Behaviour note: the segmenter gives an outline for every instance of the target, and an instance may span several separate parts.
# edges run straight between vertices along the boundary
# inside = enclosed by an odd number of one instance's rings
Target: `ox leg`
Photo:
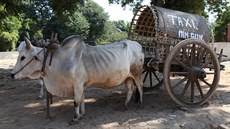
[[[80,119],[80,107],[79,109],[80,105],[80,102],[76,102],[74,99],[74,103],[75,111],[74,118],[71,120],[69,124],[72,125],[77,124],[79,119]]]
[[[43,79],[39,79],[40,90],[39,95],[37,98],[38,99],[42,99],[44,96],[44,84]]]
[[[76,124],[77,124],[80,118],[82,118],[81,113],[80,115],[80,110],[82,106],[82,102],[84,101],[83,98],[84,98],[83,91],[84,93],[83,89],[83,85],[76,85],[78,86],[74,86],[74,99],[75,113],[74,117],[69,124],[71,125]]]
[[[80,109],[81,116],[82,118],[85,114],[85,106],[84,99],[85,97],[83,92],[82,99],[82,100],[80,104],[81,108]]]
[[[49,95],[50,97],[49,93],[50,94],[46,89],[46,108],[47,118],[50,119],[51,118],[50,115],[50,102]]]
[[[80,117],[81,119],[85,114],[85,108],[84,99],[84,95],[83,93],[82,100],[79,105],[80,105],[79,111]],[[75,108],[76,108],[78,104],[77,103],[75,100],[74,103]],[[75,113],[74,118],[77,118],[76,114]]]
[[[139,94],[139,106],[142,107],[143,99],[143,95],[142,86],[137,86],[137,87]]]
[[[139,94],[138,97],[139,97],[139,101],[137,102],[139,102],[139,106],[142,107],[143,99],[143,91],[142,89],[143,85],[143,81],[142,83],[141,78],[139,80],[137,77],[137,80],[134,80],[136,86]]]
[[[127,89],[127,95],[125,103],[125,110],[129,109],[128,108],[128,104],[132,96],[133,90],[132,88],[133,84],[133,79],[131,78],[129,78],[125,80],[126,85]]]

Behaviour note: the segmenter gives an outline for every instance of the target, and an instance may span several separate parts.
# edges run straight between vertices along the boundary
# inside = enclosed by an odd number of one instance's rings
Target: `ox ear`
[[[24,37],[24,39],[26,43],[26,48],[28,51],[31,47],[31,43],[30,40],[26,37]]]

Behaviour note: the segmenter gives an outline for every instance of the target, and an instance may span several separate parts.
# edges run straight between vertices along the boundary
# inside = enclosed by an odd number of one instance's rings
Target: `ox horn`
[[[24,39],[26,43],[26,48],[28,51],[31,47],[31,43],[30,40],[26,37],[24,37]]]

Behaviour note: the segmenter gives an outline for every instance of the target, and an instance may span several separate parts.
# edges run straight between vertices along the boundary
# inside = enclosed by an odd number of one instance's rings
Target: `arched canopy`
[[[209,42],[210,40],[211,34],[210,27],[206,19],[201,16],[193,14],[163,8],[154,6],[141,6],[137,11],[134,16],[132,20],[131,27],[129,33],[129,38],[135,40],[144,40],[149,39],[158,38],[158,36],[164,36],[176,39],[181,39],[181,40],[189,38],[204,40],[205,42]]]

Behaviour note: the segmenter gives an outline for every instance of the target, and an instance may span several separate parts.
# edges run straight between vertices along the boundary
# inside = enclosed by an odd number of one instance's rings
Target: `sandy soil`
[[[156,90],[145,92],[144,97],[143,109],[137,109],[137,106],[132,99],[129,105],[129,110],[124,112],[120,110],[125,100],[125,94],[114,94],[113,90],[91,89],[86,89],[86,115],[78,124],[69,126],[68,122],[72,119],[74,110],[73,105],[73,100],[70,98],[66,98],[54,97],[53,103],[50,110],[52,119],[46,119],[45,99],[40,100],[36,100],[39,90],[39,86],[36,80],[25,79],[17,80],[12,80],[10,77],[10,72],[16,61],[17,54],[4,53],[4,57],[0,52],[0,129],[77,129],[147,129],[214,129],[229,128],[230,126],[230,67],[230,62],[222,62],[226,67],[225,71],[221,71],[221,79],[217,90],[210,100],[210,105],[197,108],[189,108],[181,109],[174,103],[166,92],[163,87],[158,90]]]

